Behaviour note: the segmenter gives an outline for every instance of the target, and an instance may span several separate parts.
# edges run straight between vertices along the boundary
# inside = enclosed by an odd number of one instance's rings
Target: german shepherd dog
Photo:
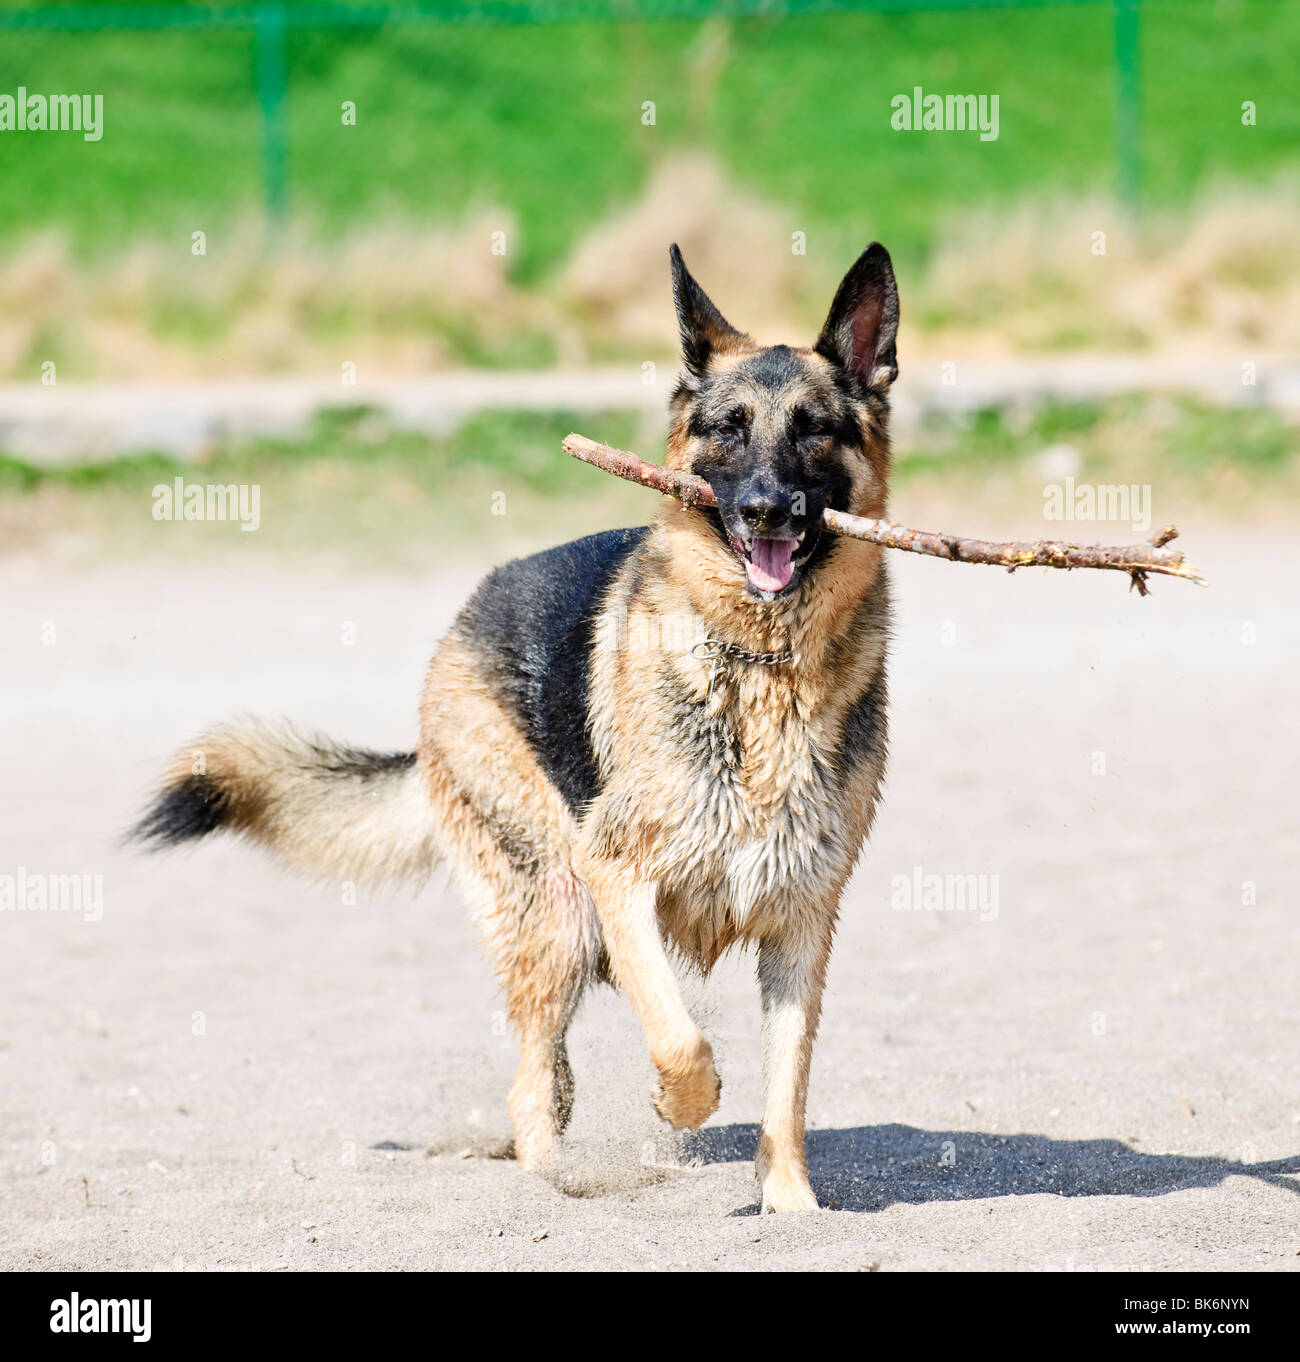
[[[569,1117],[574,1091],[564,1035],[586,986],[614,982],[636,1009],[659,1080],[652,1104],[673,1128],[696,1129],[717,1109],[721,1091],[710,1044],[687,1012],[671,958],[706,973],[732,944],[756,946],[766,1061],[766,1104],[755,1164],[764,1211],[816,1210],[804,1152],[806,1086],[840,896],[872,825],[885,759],[889,590],[880,547],[821,532],[823,507],[876,518],[886,514],[888,389],[895,378],[899,302],[889,253],[873,243],[847,272],[813,347],[761,346],[729,324],[694,280],[675,245],[669,255],[685,365],[671,400],[666,465],[703,476],[717,493],[717,510],[688,509],[668,498],[650,526],[602,533],[499,567],[477,588],[428,667],[416,752],[381,756],[253,721],[216,729],[179,758],[136,834],[165,846],[226,829],[269,847],[305,873],[356,882],[420,878],[444,860],[475,907],[519,1040],[522,1060],[510,1094],[516,1156],[525,1168],[546,1169]]]

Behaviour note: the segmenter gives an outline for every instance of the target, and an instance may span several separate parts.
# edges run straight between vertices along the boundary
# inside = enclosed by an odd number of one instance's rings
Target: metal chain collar
[[[690,650],[691,657],[711,663],[710,685],[708,694],[711,699],[715,690],[719,662],[729,656],[741,661],[767,666],[793,662],[796,655],[792,652],[776,653],[754,652],[706,635],[705,639],[695,644]]]

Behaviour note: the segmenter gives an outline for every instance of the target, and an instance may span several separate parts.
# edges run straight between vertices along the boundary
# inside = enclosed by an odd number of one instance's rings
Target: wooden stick
[[[1165,547],[1178,533],[1174,525],[1166,526],[1146,544],[1123,546],[1081,545],[1051,540],[997,542],[911,529],[893,522],[861,517],[830,509],[823,511],[823,528],[831,532],[892,548],[963,562],[997,565],[1012,571],[1020,567],[1083,568],[1126,571],[1140,594],[1148,594],[1145,578],[1150,573],[1180,577],[1202,586],[1208,585],[1180,551]],[[570,434],[562,444],[566,453],[611,474],[661,492],[690,507],[716,507],[716,496],[707,482],[700,477],[671,470],[577,434]]]

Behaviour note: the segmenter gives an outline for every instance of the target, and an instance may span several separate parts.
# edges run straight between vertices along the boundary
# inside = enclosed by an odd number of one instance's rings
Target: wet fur
[[[888,583],[879,547],[824,535],[789,593],[757,600],[727,535],[726,512],[689,510],[667,500],[649,528],[593,536],[496,569],[468,602],[428,667],[416,753],[389,756],[346,749],[257,722],[219,729],[181,755],[138,833],[163,845],[227,829],[270,847],[309,875],[370,881],[421,876],[445,859],[473,906],[521,1043],[521,1064],[510,1098],[519,1159],[544,1167],[568,1119],[574,1093],[563,1035],[584,990],[595,981],[616,981],[637,1009],[659,1077],[655,1106],[674,1126],[697,1127],[715,1110],[720,1092],[709,1045],[683,1007],[670,955],[704,973],[734,944],[757,948],[769,1088],[757,1166],[766,1210],[813,1209],[802,1144],[808,1066],[840,895],[871,828],[885,762]],[[674,282],[687,368],[672,400],[666,463],[726,486],[754,476],[807,485],[839,510],[884,515],[889,466],[886,389],[893,376],[897,300],[887,255],[874,246],[850,273],[815,348],[761,347],[728,325],[674,256]],[[706,636],[760,653],[795,653],[789,665],[722,661],[716,675],[690,649]],[[745,449],[710,432],[731,412],[745,412]],[[798,422],[816,412],[827,433],[805,439]]]

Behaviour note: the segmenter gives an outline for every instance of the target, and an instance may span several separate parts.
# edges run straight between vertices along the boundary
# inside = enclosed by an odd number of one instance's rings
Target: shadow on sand
[[[1247,1176],[1300,1194],[1300,1155],[1267,1162],[1245,1163],[1219,1158],[1142,1153],[1117,1140],[1058,1140],[1035,1134],[999,1135],[965,1131],[930,1131],[892,1123],[884,1126],[810,1130],[807,1139],[810,1179],[822,1205],[853,1211],[876,1211],[897,1203],[919,1203],[1036,1194],[1068,1196],[1155,1196],[1177,1191],[1216,1186],[1231,1175]],[[704,1129],[685,1138],[683,1156],[704,1163],[752,1161],[755,1151],[759,1126],[747,1124]],[[754,1213],[756,1206],[737,1213]]]

